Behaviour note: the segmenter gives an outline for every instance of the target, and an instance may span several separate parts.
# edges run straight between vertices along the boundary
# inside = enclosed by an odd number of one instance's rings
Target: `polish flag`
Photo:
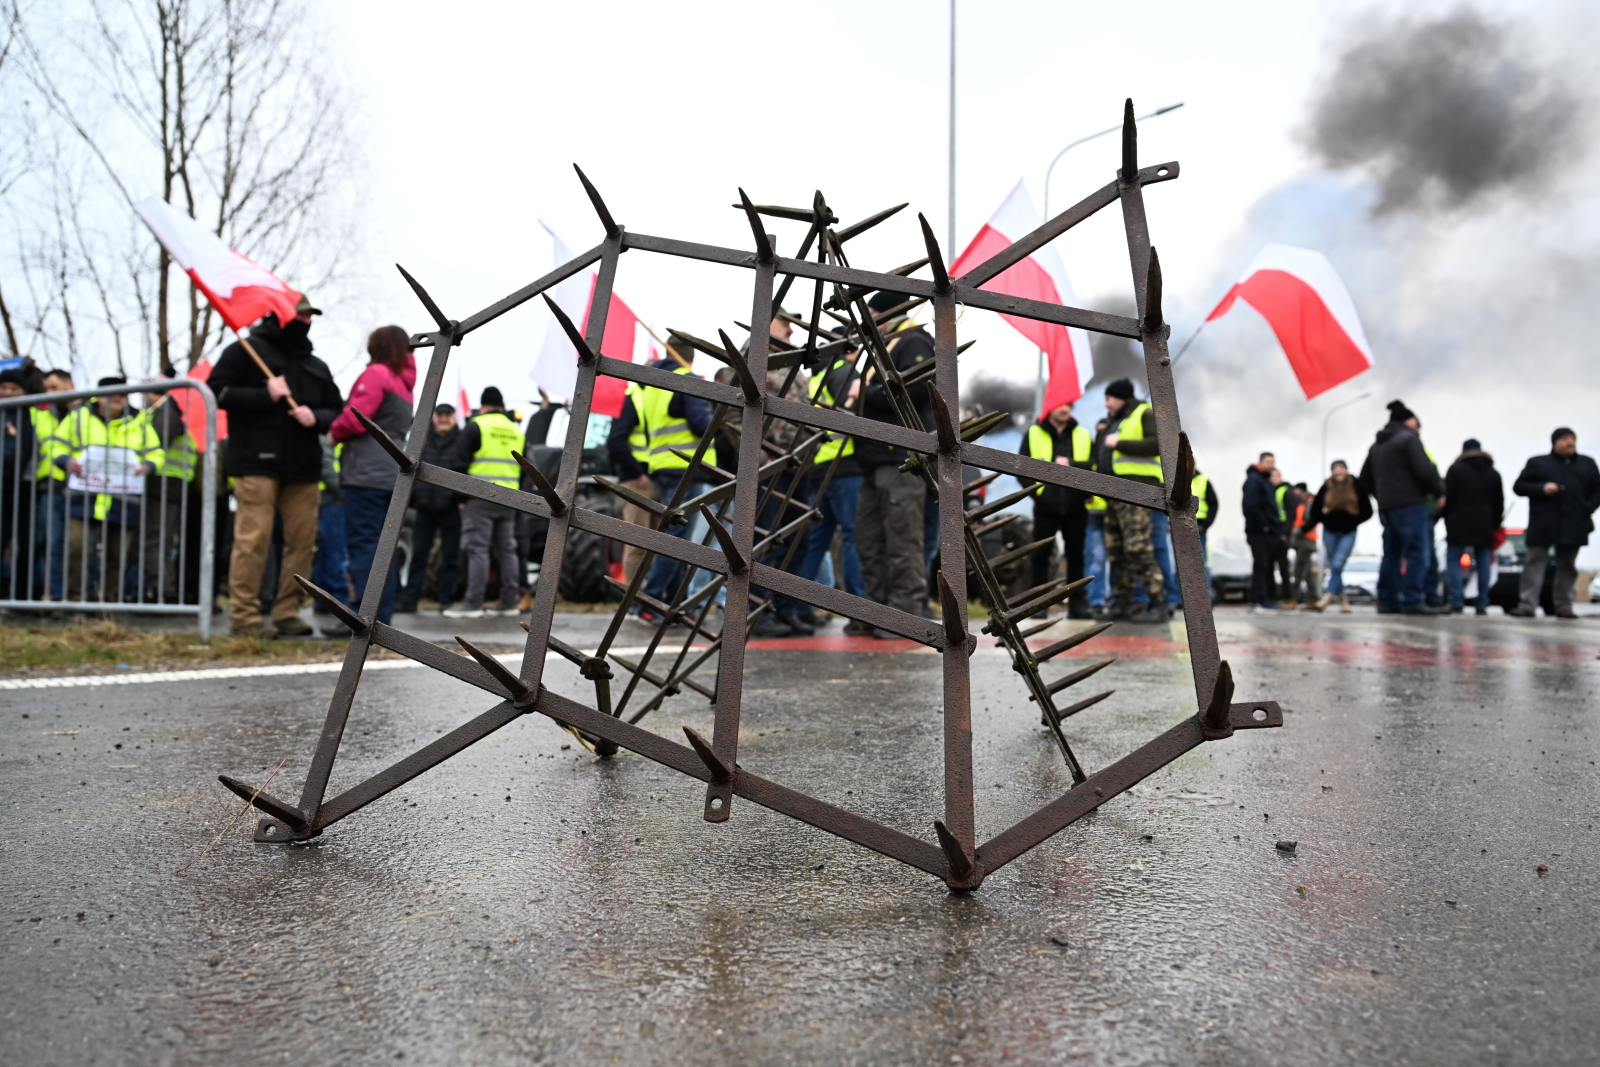
[[[529,376],[549,394],[570,399],[577,381],[577,353],[562,327],[552,316],[543,346]],[[636,317],[626,303],[613,290],[606,314],[606,324],[600,347],[601,355],[634,363]],[[579,327],[586,337],[598,274],[590,271],[587,286],[581,273],[558,284],[549,293],[550,297]],[[628,382],[605,376],[597,376],[591,407],[593,413],[614,417],[621,413]],[[555,266],[559,266],[572,258],[572,253],[550,227],[540,221],[552,240]]]
[[[1350,294],[1329,260],[1317,251],[1271,243],[1259,253],[1205,321],[1221,318],[1231,309],[1236,299],[1243,299],[1270,323],[1308,400],[1369,369],[1374,360]]]
[[[206,430],[205,405],[196,392],[187,388],[172,390],[167,394],[182,413],[186,429],[198,447],[203,450],[208,446]],[[208,380],[213,367],[212,361],[206,356],[184,376],[204,382]],[[228,411],[219,409],[216,413],[217,433],[219,440],[228,438]]]
[[[180,210],[155,196],[135,203],[134,210],[228,325],[237,333],[269,313],[275,313],[282,324],[294,320],[301,294],[248,258],[231,249],[216,236]]]
[[[1047,355],[1049,373],[1042,409],[1043,414],[1081,398],[1094,373],[1088,337],[1083,330],[1016,316],[1001,316]],[[949,269],[950,275],[956,278],[977,267],[1043,224],[1022,180]],[[1046,245],[980,287],[987,291],[1056,304],[1075,305],[1077,300],[1062,263],[1053,245]]]

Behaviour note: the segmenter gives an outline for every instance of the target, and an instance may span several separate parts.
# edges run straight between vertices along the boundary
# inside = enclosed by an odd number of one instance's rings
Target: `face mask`
[[[302,321],[297,318],[289,322],[286,326],[282,327],[283,334],[290,342],[297,343],[305,341],[308,337],[310,323]]]

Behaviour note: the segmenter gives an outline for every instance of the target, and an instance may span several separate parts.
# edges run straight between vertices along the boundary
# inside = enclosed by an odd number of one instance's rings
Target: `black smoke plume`
[[[1425,207],[1458,208],[1495,192],[1537,193],[1557,167],[1578,155],[1581,100],[1570,73],[1553,65],[1516,26],[1495,21],[1464,5],[1438,17],[1368,13],[1343,48],[1312,106],[1308,135],[1311,148],[1328,166],[1367,170],[1381,190],[1380,211]]]

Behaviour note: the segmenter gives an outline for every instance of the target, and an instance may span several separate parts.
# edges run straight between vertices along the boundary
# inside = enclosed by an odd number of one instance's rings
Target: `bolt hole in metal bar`
[[[514,677],[463,641],[476,662],[375,622],[376,597],[366,597],[299,807],[264,797],[257,840],[304,840],[526,714],[544,714],[603,756],[623,748],[707,783],[704,819],[726,821],[736,794],[941,878],[954,890],[973,890],[992,872],[1191,749],[1243,729],[1282,726],[1282,711],[1271,701],[1231,705],[1232,675],[1219,657],[1187,477],[1194,461],[1178,417],[1161,311],[1159,260],[1146,230],[1142,188],[1178,177],[1177,163],[1139,169],[1131,100],[1124,113],[1122,166],[1114,180],[958,279],[947,276],[944,252],[922,219],[923,258],[886,274],[850,266],[843,242],[899,210],[893,208],[843,231],[819,191],[810,210],[756,205],[739,192],[755,252],[636,234],[616,223],[593,183],[577,172],[607,234],[602,244],[464,321],[448,318],[411,274],[404,275],[438,328],[411,340],[435,348],[396,491],[399,502],[417,480],[512,507],[550,522],[539,586],[552,592],[559,583],[566,539],[575,529],[639,547],[712,574],[712,584],[691,597],[687,573],[668,603],[646,603],[667,612],[637,663],[608,653],[625,612],[640,599],[638,579],[628,584],[600,649],[591,657],[552,638],[554,595],[535,597],[520,675]],[[1086,729],[1105,693],[1058,708],[1054,695],[1114,661],[1048,681],[1040,673],[1055,652],[1103,633],[1104,626],[1035,653],[1027,643],[1043,625],[1025,623],[1072,593],[1062,580],[1009,598],[978,538],[1006,521],[963,511],[963,464],[1078,490],[1169,514],[1198,703],[1192,715],[1105,769],[1082,768],[1062,724]],[[745,642],[752,622],[770,608],[772,594],[787,596],[920,641],[942,654],[944,685],[944,812],[930,842],[760,778],[738,764]],[[988,424],[960,421],[957,308],[963,305],[1135,339],[1142,344],[1163,465],[1164,486],[1153,486],[998,451],[976,443]],[[587,336],[555,309],[579,356],[559,474],[553,484],[534,478],[531,492],[507,488],[419,462],[422,437],[451,351],[477,329],[597,262],[599,266]],[[921,619],[765,565],[768,550],[789,536],[785,568],[815,511],[793,496],[801,475],[820,467],[813,457],[829,435],[852,435],[902,447],[940,507],[942,621]],[[572,504],[595,379],[601,374],[705,399],[717,406],[717,422],[740,412],[738,475],[706,469],[704,479],[725,487],[698,501],[663,501],[650,526],[637,526]],[[736,384],[721,384],[598,355],[619,255],[627,250],[681,257],[753,271],[749,341],[740,346],[677,335],[736,369]],[[991,618],[984,630],[1009,652],[1029,702],[1038,703],[1075,784],[1062,796],[985,843],[974,840],[969,658],[975,643],[964,618],[969,596],[984,602]],[[329,801],[322,799],[368,647],[376,642],[503,698],[497,706]],[[1120,205],[1138,313],[1131,318],[1013,298],[979,288],[1028,255],[1114,203]],[[853,350],[865,359],[886,385],[899,424],[865,419],[847,404],[788,395],[803,362]],[[715,714],[710,739],[687,729],[687,746],[635,725],[712,657],[716,657]],[[889,350],[906,311],[921,301],[932,304],[936,366],[904,379]],[[795,279],[815,282],[809,318],[782,313],[807,331],[804,348],[787,349],[770,338],[768,324]],[[598,710],[547,690],[540,679],[550,649],[578,664],[595,685]],[[811,222],[798,257],[783,257],[763,228],[763,214]],[[712,522],[700,544],[657,530],[667,514],[691,504]],[[693,623],[668,671],[648,666],[674,617]],[[700,656],[688,656],[719,590],[728,593],[723,627]],[[864,299],[880,288],[909,298],[900,308],[875,316]],[[386,566],[399,534],[397,502],[381,535],[377,566]],[[908,390],[928,388],[938,425],[922,427]],[[679,498],[704,464],[710,430],[687,461]],[[641,684],[655,693],[627,720],[621,711]],[[610,661],[630,676],[622,699],[613,703]],[[776,425],[793,431],[786,448],[768,437]],[[771,388],[767,371],[789,368],[782,386]],[[774,505],[778,517],[769,531],[755,524]],[[934,280],[909,277],[926,266]]]

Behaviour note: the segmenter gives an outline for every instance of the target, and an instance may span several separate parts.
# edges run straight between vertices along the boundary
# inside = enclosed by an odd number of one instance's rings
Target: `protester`
[[[798,574],[808,580],[818,580],[830,555],[836,532],[840,542],[845,592],[856,597],[865,596],[866,585],[856,543],[859,500],[863,478],[854,439],[842,434],[831,434],[814,456],[814,485],[810,494],[820,514],[809,526],[807,549]],[[812,404],[854,412],[859,406],[861,380],[855,372],[857,353],[838,357],[826,370],[813,375],[807,386]],[[844,627],[846,633],[857,634],[865,629],[862,623],[851,619]],[[824,492],[820,480],[832,469]]]
[[[1600,504],[1600,469],[1593,458],[1578,453],[1576,432],[1563,426],[1553,432],[1551,453],[1530,458],[1512,487],[1515,493],[1529,498],[1529,518],[1525,536],[1527,557],[1521,577],[1520,604],[1509,613],[1521,617],[1532,617],[1539,602],[1550,549],[1554,549],[1556,568],[1552,591],[1556,617],[1567,619],[1577,618],[1573,608],[1576,577],[1576,556],[1594,528],[1592,514]]]
[[[266,376],[238,340],[219,356],[208,380],[221,410],[229,412],[227,475],[233,479],[236,509],[228,581],[230,618],[234,634],[293,637],[309,636],[313,630],[297,614],[305,596],[294,576],[310,574],[314,558],[322,451],[319,438],[338,416],[344,402],[326,364],[314,355],[309,333],[312,317],[322,313],[302,296],[295,318],[283,324],[271,313],[250,329],[249,343],[272,373]],[[262,621],[258,593],[277,516],[281,516],[284,548],[270,624]]]
[[[198,542],[188,542],[185,535],[188,524],[185,503],[190,498],[201,454],[187,428],[184,413],[168,391],[144,393],[145,409],[139,414],[164,451],[160,477],[147,479],[142,503],[143,523],[143,584],[145,600],[164,603],[179,603],[179,577],[185,566],[183,550],[198,551]],[[169,367],[162,375],[176,378],[176,371]],[[188,502],[198,508],[197,499]]]
[[[614,455],[612,464],[624,485],[650,500],[659,502],[659,493],[649,474],[649,445],[639,406],[644,388],[636,383],[628,383],[623,407],[632,422],[625,439],[626,459],[620,462]],[[623,551],[623,581],[631,582],[648,553],[641,546],[625,545]],[[624,499],[621,519],[635,525],[648,527],[653,525],[653,513],[640,504]],[[616,430],[617,420],[613,420],[612,429]],[[612,444],[608,436],[608,450]]]
[[[462,508],[462,550],[467,559],[468,575],[466,592],[459,605],[441,611],[447,618],[514,617],[519,612],[520,588],[517,572],[519,558],[515,541],[515,511],[507,505],[471,497]],[[470,418],[457,443],[457,454],[468,461],[466,473],[515,491],[520,483],[520,466],[512,456],[524,443],[518,424],[505,413],[503,395],[496,386],[488,386],[481,392],[479,413]],[[498,605],[486,609],[483,603],[488,583],[491,555],[500,572]]]
[[[1191,481],[1191,491],[1197,502],[1196,520],[1199,534],[1201,554],[1205,570],[1208,590],[1211,584],[1211,567],[1208,544],[1208,532],[1218,516],[1220,507],[1219,499],[1214,486],[1208,476],[1196,469]]]
[[[647,386],[613,419],[606,447],[621,480],[636,483],[642,469],[654,487],[655,497],[665,504],[670,503],[678,492],[699,442],[712,421],[712,405],[706,400],[654,386]],[[675,598],[685,572],[685,564],[667,555],[656,555],[645,580],[644,593],[667,604]],[[704,518],[697,511],[687,516],[686,521],[663,531],[699,544],[709,531]],[[656,369],[692,376],[692,353],[669,344],[669,356],[652,363]],[[693,498],[709,490],[702,468],[695,471],[679,502]],[[636,433],[642,428],[645,437],[646,459],[642,466],[634,454]],[[709,446],[702,457],[702,463],[720,467],[721,451]],[[659,621],[659,615],[641,604],[636,610],[636,617],[647,622]]]
[[[27,545],[35,493],[36,441],[34,430],[36,410],[28,407],[0,408],[0,599],[29,599],[30,583]],[[27,379],[19,367],[0,372],[0,399],[27,395]]]
[[[406,331],[392,324],[373,331],[366,342],[370,361],[352,387],[347,407],[329,428],[329,439],[344,446],[341,459],[341,484],[343,489],[347,548],[356,604],[361,604],[399,472],[398,464],[358,419],[357,412],[364,415],[395,443],[403,448],[414,416],[412,391],[416,377],[416,366]],[[392,619],[398,579],[395,560],[391,558],[375,619],[387,625]],[[322,628],[327,637],[348,637],[347,627],[335,620]]]
[[[340,464],[342,446],[334,446],[327,435],[321,435],[319,441],[322,447],[322,465],[319,483],[319,503],[317,535],[312,583],[348,604],[354,600],[349,574]],[[318,615],[332,614],[320,601],[313,604],[313,612]]]
[[[1390,421],[1377,435],[1359,474],[1360,489],[1376,498],[1379,517],[1383,528],[1383,556],[1378,579],[1378,613],[1438,614],[1448,610],[1427,605],[1424,595],[1431,528],[1427,502],[1429,495],[1437,496],[1439,507],[1447,506],[1443,484],[1418,435],[1420,421],[1401,400],[1389,402]]]
[[[1165,584],[1154,554],[1150,513],[1143,507],[1109,499],[1105,523],[1106,552],[1115,580],[1114,602],[1108,616],[1143,623],[1166,622],[1171,616],[1170,608],[1165,602]],[[1160,487],[1163,479],[1153,410],[1149,402],[1135,402],[1132,380],[1124,378],[1111,382],[1104,391],[1107,414],[1106,430],[1095,445],[1096,465],[1101,472]],[[1133,599],[1136,582],[1142,582],[1150,602],[1142,612],[1134,613]]]
[[[1270,452],[1262,452],[1256,463],[1248,467],[1241,493],[1241,504],[1244,515],[1245,531],[1252,558],[1252,567],[1249,601],[1257,610],[1278,611],[1273,573],[1281,531],[1272,476],[1275,469],[1275,456]]]
[[[1355,545],[1357,527],[1371,518],[1373,510],[1370,498],[1360,487],[1343,460],[1335,460],[1331,465],[1329,478],[1324,482],[1311,502],[1306,521],[1311,527],[1320,525],[1329,574],[1326,591],[1318,603],[1324,609],[1335,596],[1339,599],[1341,613],[1350,613],[1352,609],[1344,589],[1342,571]]]
[[[808,543],[805,530],[796,530],[820,487],[820,478],[809,477],[811,471],[788,470],[781,471],[770,481],[771,488],[760,505],[755,526],[766,531],[791,531],[771,539],[760,560],[765,566],[799,575],[804,565]],[[752,586],[751,599],[768,598],[772,607],[760,617],[749,633],[758,638],[808,637],[831,616],[818,616],[809,604],[766,588]],[[783,420],[774,420],[766,427],[764,446],[782,454],[792,452],[803,436],[809,437],[815,432]],[[809,392],[809,376],[798,370],[791,382],[789,369],[769,368],[766,381],[766,394],[778,396],[788,382],[789,399]],[[770,320],[771,351],[790,349],[791,324],[777,313]],[[698,588],[691,583],[691,594]]]
[[[1293,485],[1292,495],[1294,508],[1291,529],[1290,545],[1294,552],[1294,569],[1289,600],[1307,610],[1322,611],[1326,607],[1320,588],[1320,565],[1316,524],[1308,521],[1308,512],[1312,501],[1306,482]]]
[[[1494,544],[1505,510],[1503,483],[1490,454],[1483,451],[1477,438],[1469,438],[1463,444],[1461,453],[1446,472],[1443,489],[1449,505],[1442,509],[1446,530],[1446,579],[1450,612],[1457,613],[1465,611],[1462,555],[1470,554],[1477,579],[1476,616],[1488,614]]]
[[[1030,587],[1041,587],[1051,579],[1049,572],[1057,537],[1061,537],[1068,581],[1078,581],[1084,573],[1084,543],[1087,525],[1087,494],[1080,490],[1040,482],[1033,499],[1033,536],[1035,540],[1049,538],[1051,543],[1040,547],[1030,557]],[[1063,404],[1042,416],[1024,435],[1019,452],[1044,462],[1087,469],[1093,468],[1093,435],[1074,418],[1071,405]],[[1077,619],[1091,618],[1087,593],[1080,588],[1069,600],[1068,616]],[[1035,485],[1032,479],[1018,478],[1023,488]]]
[[[1087,588],[1091,615],[1097,619],[1106,614],[1110,591],[1110,577],[1105,548],[1105,519],[1108,508],[1105,498],[1093,495],[1086,503],[1085,572],[1092,580]],[[1105,432],[1107,421],[1101,418],[1095,425],[1093,436],[1097,442]]]
[[[61,423],[80,401],[55,403],[34,409],[33,428],[38,447],[38,461],[35,469],[36,501],[34,532],[34,583],[39,598],[60,601],[65,595],[66,547],[66,471],[53,461],[62,449],[55,435]],[[76,391],[76,387],[69,371],[51,368],[43,374],[43,386],[46,394]]]
[[[1280,608],[1291,609],[1295,607],[1293,575],[1289,554],[1289,547],[1292,535],[1292,514],[1291,487],[1280,469],[1275,468],[1270,473],[1278,532],[1273,548],[1274,569],[1277,580],[1278,603]]]
[[[441,557],[438,591],[438,602],[442,610],[453,606],[458,591],[462,525],[460,496],[450,490],[418,480],[413,484],[411,502],[414,513],[412,532],[410,570],[406,587],[399,597],[398,612],[414,612],[418,609],[435,538],[439,541]],[[461,428],[457,425],[455,407],[441,402],[433,411],[422,454],[422,462],[466,473],[460,453]]]
[[[858,504],[856,542],[868,599],[914,615],[922,615],[927,589],[925,562],[925,484],[918,472],[898,470],[911,456],[905,449],[857,436],[854,444],[863,479]],[[925,329],[908,321],[888,339],[890,360],[901,375],[935,356],[934,342]],[[870,420],[898,425],[902,423],[891,401],[888,386],[879,379],[874,366],[863,377],[861,415]],[[907,393],[920,425],[911,428],[929,430],[935,425],[927,382],[918,382]],[[868,300],[868,309],[878,316],[905,301],[899,294],[881,290]],[[899,635],[860,625],[850,629],[888,639]]]

